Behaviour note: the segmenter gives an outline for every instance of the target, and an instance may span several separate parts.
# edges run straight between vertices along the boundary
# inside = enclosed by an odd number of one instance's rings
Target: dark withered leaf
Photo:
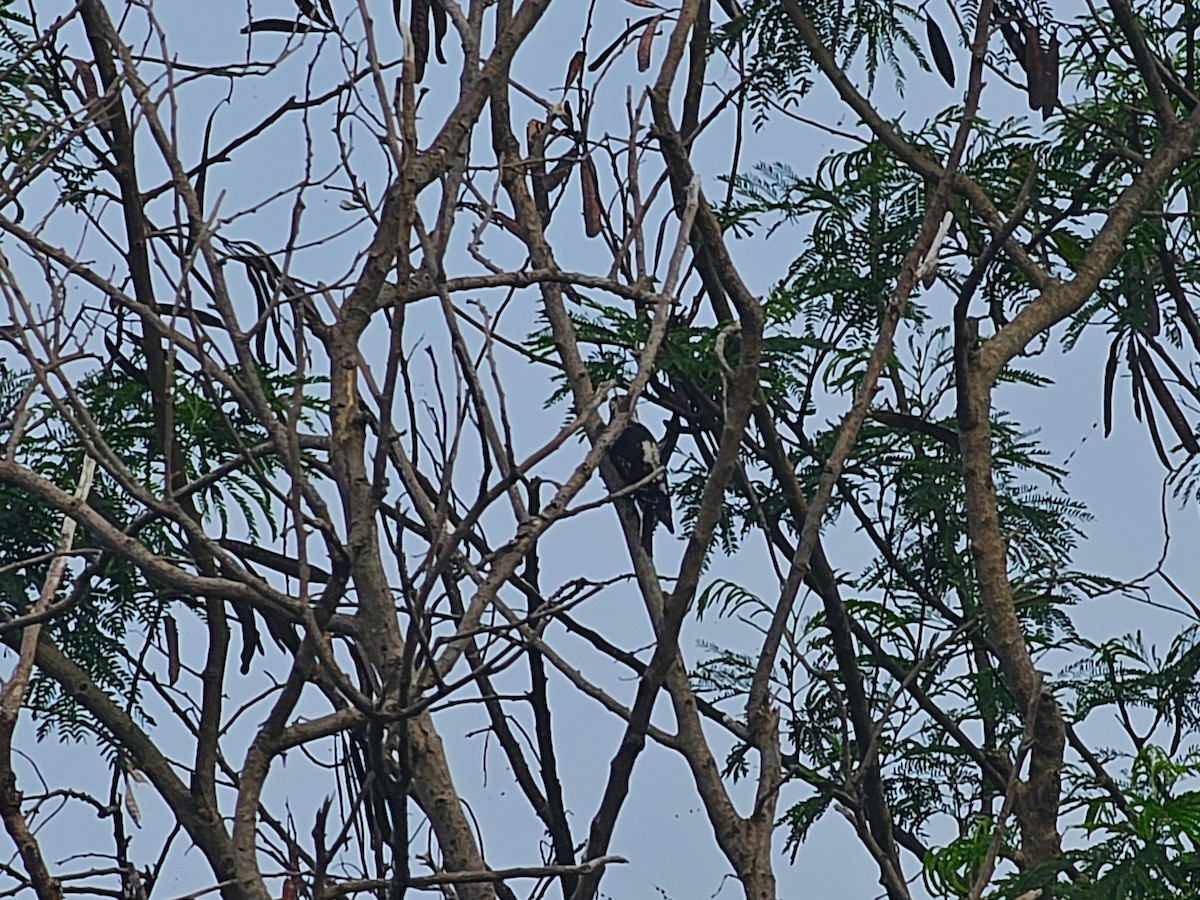
[[[950,87],[955,87],[955,72],[952,58],[949,48],[939,27],[930,15],[926,11],[926,29],[930,52],[934,62],[940,74]]]

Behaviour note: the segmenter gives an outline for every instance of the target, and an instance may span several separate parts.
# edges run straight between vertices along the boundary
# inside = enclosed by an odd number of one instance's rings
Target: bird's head
[[[617,394],[609,399],[610,422],[611,418],[628,409],[628,422],[637,422],[636,412],[634,407],[630,406],[630,398],[628,394]]]

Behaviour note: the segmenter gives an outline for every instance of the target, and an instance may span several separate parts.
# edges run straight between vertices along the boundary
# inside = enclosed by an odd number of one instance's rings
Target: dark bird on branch
[[[629,494],[636,506],[640,519],[641,544],[648,554],[652,552],[653,532],[659,522],[670,532],[674,533],[671,502],[659,445],[647,428],[637,420],[635,413],[631,409],[627,425],[610,448],[609,457],[625,486],[641,485]]]

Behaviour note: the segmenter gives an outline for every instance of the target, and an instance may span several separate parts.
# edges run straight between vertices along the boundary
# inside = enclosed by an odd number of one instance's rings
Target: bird
[[[662,463],[659,445],[645,425],[638,421],[635,412],[631,409],[627,424],[609,449],[609,458],[625,486],[643,483],[630,494],[639,512],[641,543],[647,553],[651,553],[655,527],[660,523],[673,535],[674,531],[672,511],[665,470]],[[615,414],[617,401],[613,399],[611,408]]]

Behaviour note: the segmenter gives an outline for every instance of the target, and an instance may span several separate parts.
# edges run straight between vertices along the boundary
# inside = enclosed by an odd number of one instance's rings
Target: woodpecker
[[[667,486],[666,474],[662,464],[659,446],[647,428],[637,420],[635,413],[631,409],[627,425],[610,448],[609,457],[625,485],[644,483],[631,494],[639,513],[642,546],[648,553],[652,552],[653,531],[660,522],[670,533],[674,533],[670,495]],[[614,413],[616,408],[614,399],[613,404]]]

